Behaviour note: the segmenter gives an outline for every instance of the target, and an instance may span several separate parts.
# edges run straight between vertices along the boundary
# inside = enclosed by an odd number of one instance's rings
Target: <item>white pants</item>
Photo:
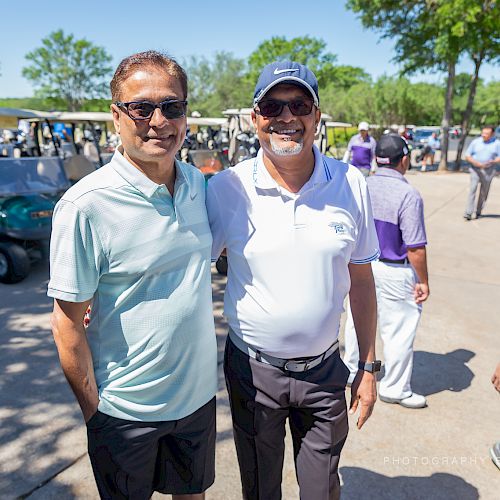
[[[413,345],[421,311],[421,305],[415,304],[414,293],[416,278],[413,268],[409,265],[392,264],[375,261],[372,265],[376,288],[378,317],[378,328],[383,342],[385,374],[380,383],[379,392],[382,396],[400,399],[408,397],[412,394],[410,382],[411,378],[413,361]],[[351,373],[350,381],[352,381],[358,369],[359,353],[357,339],[349,304],[347,308],[347,319],[345,327],[345,350],[344,361]]]

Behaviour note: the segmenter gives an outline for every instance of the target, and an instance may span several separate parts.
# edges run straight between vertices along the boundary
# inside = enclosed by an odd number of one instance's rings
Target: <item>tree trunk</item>
[[[461,165],[461,158],[464,147],[465,141],[470,130],[470,120],[476,93],[479,76],[479,71],[485,55],[482,53],[476,57],[472,57],[475,65],[474,73],[469,91],[467,104],[462,121],[462,134],[459,141],[457,151],[457,156],[454,168],[454,170],[459,170]]]
[[[453,96],[453,91],[455,75],[455,60],[448,62],[448,73],[446,94],[445,101],[445,107],[442,122],[442,133],[443,135],[441,143],[441,157],[438,169],[438,171],[447,171],[447,159],[449,143],[449,134],[450,122],[452,114]]]

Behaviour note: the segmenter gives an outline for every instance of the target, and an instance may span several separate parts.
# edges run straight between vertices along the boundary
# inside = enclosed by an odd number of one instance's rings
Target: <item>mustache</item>
[[[289,125],[285,126],[281,126],[271,125],[263,128],[264,132],[271,133],[279,133],[286,130],[295,129],[299,130],[299,127]]]

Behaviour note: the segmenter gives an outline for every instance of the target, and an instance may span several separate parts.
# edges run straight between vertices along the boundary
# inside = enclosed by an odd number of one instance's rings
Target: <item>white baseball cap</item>
[[[358,130],[360,131],[365,130],[363,131],[368,131],[370,128],[368,123],[364,121],[361,121],[358,126]]]

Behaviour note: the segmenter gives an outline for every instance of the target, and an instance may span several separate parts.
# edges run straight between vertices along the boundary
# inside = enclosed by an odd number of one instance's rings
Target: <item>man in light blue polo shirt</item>
[[[470,165],[469,169],[470,175],[470,188],[464,217],[467,221],[471,220],[475,204],[477,188],[479,184],[481,185],[476,207],[476,217],[480,218],[485,203],[487,199],[492,180],[496,172],[496,167],[500,162],[500,141],[494,137],[494,126],[486,126],[482,128],[481,136],[473,140],[469,146],[466,153],[466,159]]]
[[[211,301],[210,262],[211,236],[205,206],[204,177],[197,169],[174,159],[186,134],[187,76],[174,60],[152,50],[128,57],[119,64],[111,83],[113,120],[122,144],[109,163],[68,190],[55,208],[51,249],[51,275],[48,294],[55,299],[52,327],[63,370],[79,402],[87,426],[89,453],[101,498],[150,498],[153,490],[199,500],[214,480],[216,362],[216,345]],[[91,305],[90,322],[85,330],[83,324],[85,311]]]

